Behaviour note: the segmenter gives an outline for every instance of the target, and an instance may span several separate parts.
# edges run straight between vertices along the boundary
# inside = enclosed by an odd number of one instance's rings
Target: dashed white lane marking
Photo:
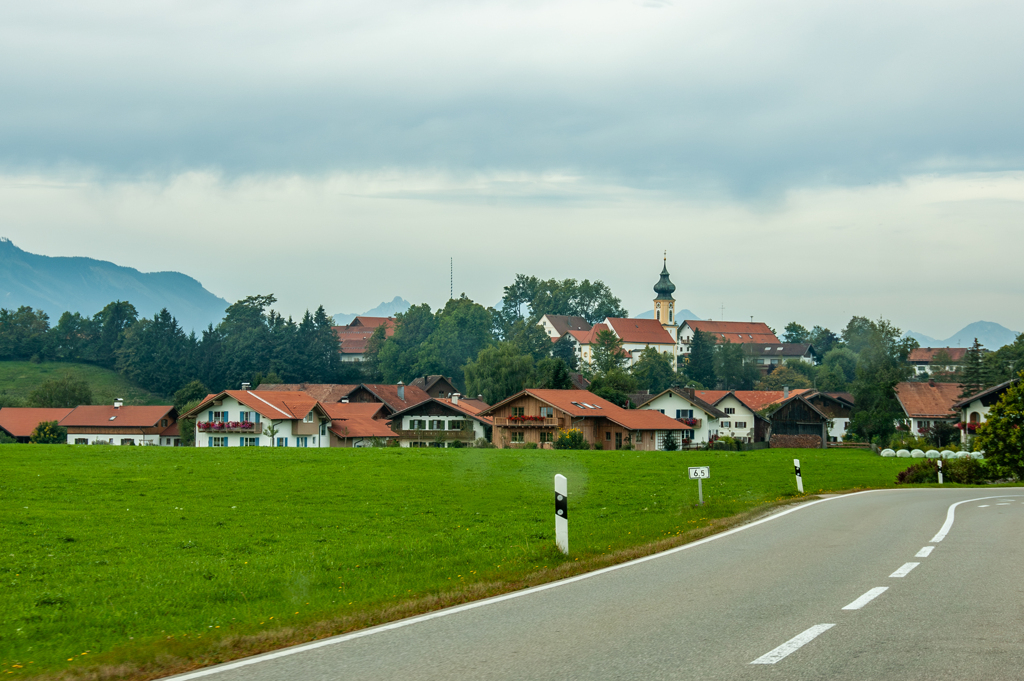
[[[999,503],[995,505],[1003,506],[1006,505],[1012,505],[1009,503]]]
[[[904,577],[921,563],[915,562],[907,562],[888,577],[893,578],[899,578]]]
[[[750,664],[775,664],[811,641],[822,633],[835,626],[835,624],[820,624],[812,627],[799,634],[788,641],[762,656],[751,662]]]
[[[846,610],[857,610],[862,608],[867,604],[886,591],[889,587],[877,587],[870,590],[846,606],[841,609]]]
[[[934,546],[925,546],[914,556],[921,558],[928,557],[934,549]]]
[[[979,505],[979,508],[985,508],[991,506],[987,504],[984,505]]]

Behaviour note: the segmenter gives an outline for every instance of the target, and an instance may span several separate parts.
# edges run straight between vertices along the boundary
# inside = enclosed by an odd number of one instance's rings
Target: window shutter
[[[257,437],[255,439],[255,446],[260,446],[260,439],[261,438]]]
[[[208,438],[208,447],[212,447],[212,436]]]
[[[212,410],[208,412],[208,421],[212,421],[213,419],[213,414]]]
[[[254,417],[254,423],[260,423],[260,413],[258,412],[254,412],[255,416]]]

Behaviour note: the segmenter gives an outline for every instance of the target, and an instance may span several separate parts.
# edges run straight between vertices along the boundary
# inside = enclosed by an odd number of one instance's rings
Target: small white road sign
[[[689,467],[689,479],[709,479],[710,475],[709,466],[704,466],[702,467]]]

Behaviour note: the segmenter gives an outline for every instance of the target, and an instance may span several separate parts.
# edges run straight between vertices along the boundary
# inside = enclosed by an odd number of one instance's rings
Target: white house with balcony
[[[978,427],[987,420],[987,416],[991,409],[1002,397],[1006,390],[1014,384],[1017,379],[1013,379],[979,392],[955,403],[952,408],[959,414],[960,419],[957,426],[961,431],[961,442],[966,443],[969,436],[974,435]]]
[[[490,439],[490,431],[494,424],[492,417],[479,416],[480,408],[461,398],[460,393],[454,393],[451,398],[433,398],[391,415],[391,427],[401,447],[447,447],[471,444],[480,438]]]
[[[693,389],[670,388],[641,404],[638,408],[657,411],[678,421],[682,430],[682,445],[712,442],[718,435],[718,425],[720,420],[725,417],[725,413],[697,397]]]
[[[195,408],[184,416],[195,419],[196,447],[329,447],[331,419],[321,404],[305,393],[296,391],[253,391],[247,390],[227,391],[208,396]]]

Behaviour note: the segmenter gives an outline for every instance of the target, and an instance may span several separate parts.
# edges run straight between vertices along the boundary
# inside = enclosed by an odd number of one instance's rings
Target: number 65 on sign
[[[689,475],[689,479],[709,479],[710,475],[709,466],[703,466],[701,467],[688,467]]]

